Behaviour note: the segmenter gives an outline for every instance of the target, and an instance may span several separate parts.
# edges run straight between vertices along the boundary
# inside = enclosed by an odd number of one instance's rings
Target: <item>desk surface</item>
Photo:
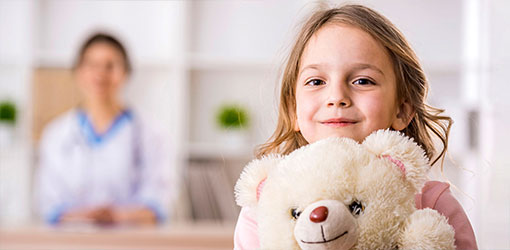
[[[0,250],[36,250],[48,249],[57,250],[64,249],[69,250],[74,249],[78,250],[87,249],[115,250],[119,249],[128,250],[140,249],[141,250],[164,250],[180,249],[184,250],[189,249],[199,250],[206,249],[233,249],[233,235],[234,225],[191,224],[189,225],[177,225],[149,228],[108,228],[86,227],[69,227],[55,228],[40,226],[30,226],[22,227],[0,228]]]

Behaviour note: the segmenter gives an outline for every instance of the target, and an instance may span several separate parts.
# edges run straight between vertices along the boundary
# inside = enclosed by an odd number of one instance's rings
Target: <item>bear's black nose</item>
[[[315,223],[319,223],[324,221],[326,220],[328,215],[328,211],[327,207],[323,206],[321,206],[316,208],[311,212],[310,216],[310,220]]]

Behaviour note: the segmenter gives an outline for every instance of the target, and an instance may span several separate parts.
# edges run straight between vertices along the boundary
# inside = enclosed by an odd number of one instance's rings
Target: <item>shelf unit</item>
[[[185,41],[187,45],[181,70],[183,82],[180,90],[183,95],[181,118],[183,122],[180,132],[185,135],[183,139],[181,156],[187,180],[197,179],[197,171],[202,169],[202,175],[210,175],[214,172],[222,173],[223,181],[212,181],[227,184],[215,188],[221,191],[214,198],[223,204],[218,206],[234,206],[229,215],[219,215],[221,222],[235,222],[239,209],[233,202],[233,187],[243,167],[253,158],[256,145],[263,143],[271,134],[276,122],[278,72],[282,59],[282,48],[284,41],[288,41],[298,10],[304,1],[255,2],[228,2],[189,1],[186,7],[188,15]],[[244,132],[244,139],[234,143],[229,142],[229,135],[216,126],[215,115],[219,107],[224,104],[237,104],[247,109],[249,116],[249,126]],[[203,198],[194,199],[196,195],[190,195],[192,213],[186,217],[204,219],[193,206],[196,200],[208,200]],[[188,183],[187,190],[190,194],[197,193],[193,184]],[[217,220],[219,216],[209,214],[210,219]],[[286,5],[286,11],[275,7]],[[279,18],[286,21],[270,23]],[[208,188],[214,187],[201,183]],[[268,19],[260,19],[264,15]]]

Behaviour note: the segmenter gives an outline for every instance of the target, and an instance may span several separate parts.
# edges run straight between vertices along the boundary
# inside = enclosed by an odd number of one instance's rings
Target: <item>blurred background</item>
[[[233,187],[244,165],[252,158],[255,146],[264,142],[272,133],[276,123],[278,81],[282,64],[302,20],[312,9],[326,1],[289,0],[269,1],[218,0],[156,1],[0,0],[0,101],[15,109],[15,119],[0,120],[0,248],[8,242],[9,249],[17,248],[29,233],[33,242],[69,241],[65,247],[70,248],[74,231],[40,227],[41,223],[35,212],[33,181],[38,159],[38,145],[42,129],[51,120],[77,103],[80,97],[73,82],[71,69],[81,43],[94,31],[106,31],[118,37],[127,48],[133,63],[133,72],[122,94],[124,100],[171,145],[165,152],[170,160],[167,167],[178,194],[172,202],[171,219],[164,225],[140,236],[137,230],[127,232],[140,241],[156,238],[161,242],[185,248],[232,248],[233,229],[239,210],[234,201]],[[510,89],[507,74],[510,63],[510,33],[505,31],[510,24],[510,1],[504,0],[396,0],[376,1],[348,1],[365,4],[391,19],[408,39],[420,58],[431,84],[429,103],[445,110],[454,119],[444,175],[436,168],[433,174],[439,179],[451,181],[453,190],[472,222],[480,249],[510,249],[510,152],[508,148],[510,120]],[[232,109],[241,110],[245,117],[238,129],[226,129],[230,122],[225,118]],[[91,239],[101,237],[114,249],[119,240],[107,233],[96,235],[94,230],[87,230]],[[183,239],[196,239],[208,242],[203,245],[182,245]],[[328,1],[335,5],[344,1]]]

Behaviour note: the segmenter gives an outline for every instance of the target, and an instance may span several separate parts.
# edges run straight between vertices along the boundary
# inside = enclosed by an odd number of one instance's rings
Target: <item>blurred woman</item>
[[[128,55],[123,45],[115,38],[106,34],[95,34],[84,43],[79,52],[74,71],[75,80],[83,96],[83,101],[80,105],[51,122],[44,131],[40,146],[40,156],[36,190],[40,213],[49,224],[68,222],[90,222],[100,224],[152,224],[162,221],[167,215],[169,195],[167,176],[164,172],[166,166],[163,162],[161,148],[157,137],[119,100],[119,93],[131,71],[131,67]]]

